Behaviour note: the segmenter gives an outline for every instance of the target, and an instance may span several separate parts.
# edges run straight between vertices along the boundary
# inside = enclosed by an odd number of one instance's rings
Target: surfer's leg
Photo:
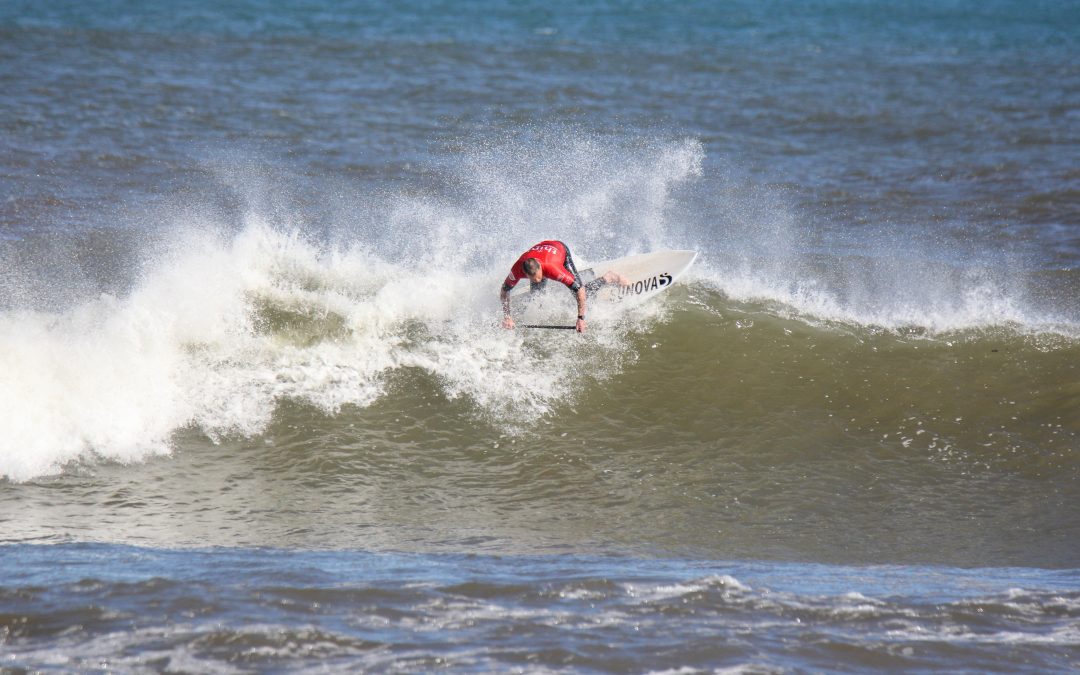
[[[600,278],[601,281],[606,284],[617,284],[621,286],[626,286],[630,285],[630,281],[620,274],[614,271],[609,270],[603,274]]]
[[[617,272],[609,271],[600,276],[593,279],[584,285],[588,296],[594,294],[602,288],[610,284],[625,287],[630,285],[630,281]]]

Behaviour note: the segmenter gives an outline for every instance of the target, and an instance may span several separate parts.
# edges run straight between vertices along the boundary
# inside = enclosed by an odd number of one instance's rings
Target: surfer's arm
[[[510,305],[509,290],[505,284],[500,289],[500,299],[503,311],[503,315],[502,327],[509,329],[513,329],[515,325],[510,312]]]
[[[586,311],[586,289],[582,286],[577,289],[576,292],[578,315],[577,321],[575,327],[578,332],[584,332],[586,325],[585,321]]]

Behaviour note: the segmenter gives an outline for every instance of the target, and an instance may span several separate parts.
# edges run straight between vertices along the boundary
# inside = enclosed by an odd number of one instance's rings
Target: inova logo
[[[619,297],[620,299],[633,295],[638,295],[652,291],[664,287],[672,282],[672,276],[668,273],[663,273],[645,279],[637,281],[628,286],[619,288]]]

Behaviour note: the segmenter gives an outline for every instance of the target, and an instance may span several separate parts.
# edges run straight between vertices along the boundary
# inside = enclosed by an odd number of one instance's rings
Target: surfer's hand
[[[584,319],[578,318],[575,327],[577,332],[582,333],[586,330],[586,323]]]
[[[511,316],[505,316],[502,322],[502,327],[506,329],[515,329],[515,323]]]

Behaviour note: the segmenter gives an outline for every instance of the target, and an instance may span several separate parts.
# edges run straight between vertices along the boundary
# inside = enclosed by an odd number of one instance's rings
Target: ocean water
[[[11,2],[0,3],[0,671],[9,672],[880,672],[1063,672],[1080,668],[1080,64],[1080,13],[1071,2],[508,2]],[[620,311],[590,306],[587,332],[501,330],[498,285],[521,250],[548,237],[567,241],[580,265],[666,247],[699,251],[694,268],[659,300]],[[569,295],[551,320],[573,318]]]

